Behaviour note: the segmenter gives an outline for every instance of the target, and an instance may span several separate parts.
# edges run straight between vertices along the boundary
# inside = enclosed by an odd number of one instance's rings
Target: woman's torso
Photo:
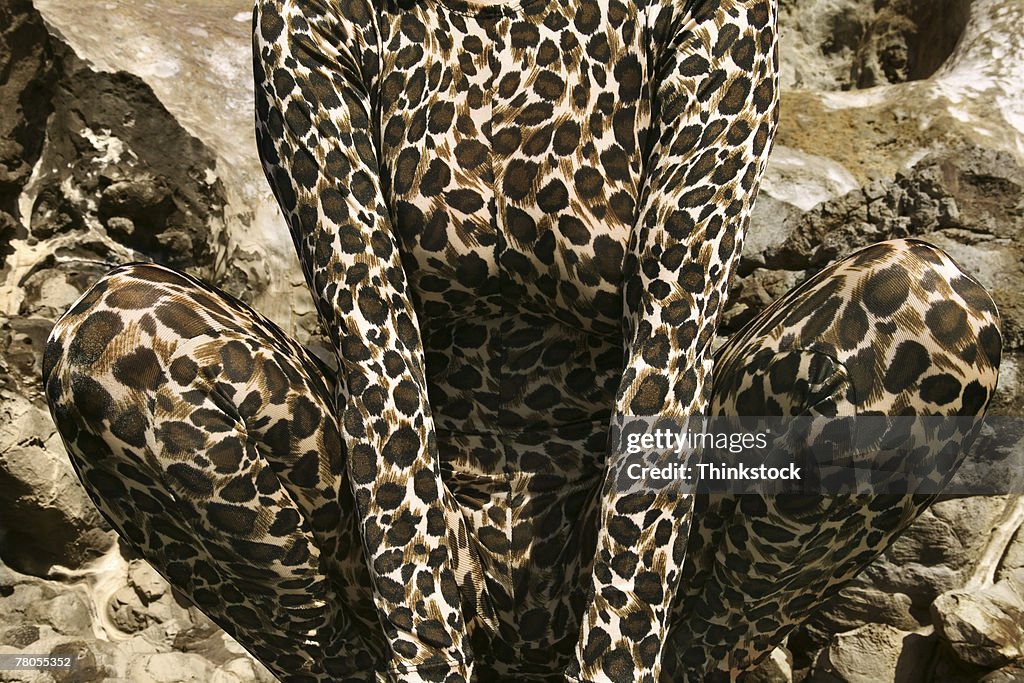
[[[386,3],[379,15],[379,69],[371,84],[375,121],[379,122],[382,174],[424,338],[432,412],[440,430],[511,432],[607,418],[622,369],[621,300],[622,264],[643,176],[645,135],[650,119],[650,33],[645,25],[654,9],[616,0],[528,0],[487,7],[454,0]]]

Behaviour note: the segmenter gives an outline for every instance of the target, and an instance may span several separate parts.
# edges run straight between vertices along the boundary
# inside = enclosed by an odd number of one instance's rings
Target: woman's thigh
[[[313,357],[272,323],[234,299],[192,278],[156,265],[132,265],[111,271],[56,323],[43,359],[46,396],[72,461],[91,498],[113,527],[172,583],[284,680],[362,680],[372,669],[380,649],[370,587],[356,531],[341,442],[333,417],[333,376]]]
[[[716,357],[711,414],[761,416],[982,415],[995,386],[1001,348],[997,312],[988,293],[940,250],[915,240],[895,240],[869,246],[830,266],[767,308],[721,348]],[[770,495],[752,494],[700,496],[696,506],[671,640],[691,677],[716,668],[741,672],[763,657],[830,595],[834,594],[893,541],[928,506],[931,496]]]

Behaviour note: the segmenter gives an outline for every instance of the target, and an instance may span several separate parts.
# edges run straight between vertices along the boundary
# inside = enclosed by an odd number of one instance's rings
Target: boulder
[[[926,679],[929,664],[935,644],[935,638],[930,630],[907,632],[885,624],[870,623],[856,629],[833,636],[827,647],[821,652],[810,677],[811,681],[851,683],[916,683]]]
[[[950,646],[960,659],[967,663],[985,667],[995,668],[1020,660],[1024,660],[1024,599],[1005,582],[1000,582],[988,588],[980,590],[961,590],[948,592],[936,599],[931,608],[937,631]]]

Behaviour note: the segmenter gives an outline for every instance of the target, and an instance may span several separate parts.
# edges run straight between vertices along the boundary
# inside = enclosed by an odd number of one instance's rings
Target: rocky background
[[[141,561],[117,543],[78,484],[40,395],[40,354],[52,323],[90,283],[114,264],[153,259],[186,269],[249,302],[301,339],[316,343],[315,317],[284,227],[260,170],[252,138],[248,2],[241,0],[83,2],[79,0],[1,0],[0,5],[0,653],[79,654],[79,665],[70,673],[0,671],[0,681],[272,681],[272,677]],[[723,334],[734,331],[766,304],[850,249],[891,237],[916,235],[941,246],[994,293],[1005,328],[999,392],[989,413],[1021,416],[1024,403],[1024,38],[1024,0],[780,0],[784,92],[781,130],[754,217]],[[1024,503],[1020,496],[947,498],[934,506],[890,550],[747,681],[1007,683],[1024,680]]]

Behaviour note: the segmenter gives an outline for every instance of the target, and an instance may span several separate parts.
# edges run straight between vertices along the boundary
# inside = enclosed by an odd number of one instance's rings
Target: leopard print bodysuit
[[[253,28],[258,152],[291,231],[306,279],[340,362],[336,373],[266,319],[216,288],[158,265],[129,265],[106,275],[58,321],[47,346],[43,374],[52,413],[84,485],[110,523],[163,574],[284,681],[696,681],[734,678],[757,663],[812,611],[888,545],[924,508],[921,499],[837,500],[795,510],[766,497],[628,496],[609,482],[609,423],[621,416],[725,414],[981,414],[994,388],[1000,345],[996,310],[986,292],[941,251],[915,240],[880,243],[833,265],[765,311],[713,355],[711,344],[776,127],[778,98],[775,0],[525,0],[501,3],[458,0],[257,0]]]

